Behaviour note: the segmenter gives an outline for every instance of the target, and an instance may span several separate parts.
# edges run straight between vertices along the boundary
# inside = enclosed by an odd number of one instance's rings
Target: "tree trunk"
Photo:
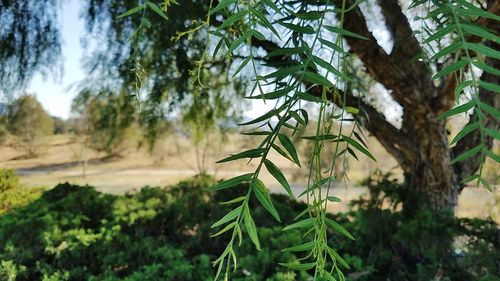
[[[414,190],[421,195],[430,209],[437,211],[452,211],[457,204],[459,187],[451,162],[451,150],[448,143],[447,135],[444,121],[439,120],[434,116],[428,114],[424,115],[416,114],[408,114],[403,129],[408,136],[412,136],[410,141],[413,145],[413,152],[414,158],[409,161],[407,160],[400,163],[404,171],[404,176],[406,185],[410,190]],[[412,205],[409,201],[404,203]],[[413,208],[418,206],[408,206]]]

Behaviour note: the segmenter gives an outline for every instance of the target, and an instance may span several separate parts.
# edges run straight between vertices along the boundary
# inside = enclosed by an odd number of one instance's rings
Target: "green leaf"
[[[458,132],[457,134],[450,143],[450,145],[452,145],[459,141],[461,139],[468,134],[477,129],[480,127],[480,124],[476,122],[467,125]]]
[[[276,115],[280,113],[286,106],[286,104],[284,104],[284,105],[278,108],[272,110],[258,117],[257,118],[247,122],[238,124],[240,126],[253,124],[261,122],[267,120]]]
[[[447,66],[438,72],[431,78],[436,79],[437,79],[441,77],[446,76],[451,73],[455,72],[465,67],[469,62],[469,60],[465,58],[462,59],[457,61]]]
[[[480,103],[479,106],[481,109],[489,113],[489,114],[497,119],[500,119],[500,111],[486,103]]]
[[[467,9],[459,8],[460,7],[455,8],[455,11],[464,16],[469,16],[493,19],[497,21],[500,21],[500,16],[496,15],[492,13],[476,7],[473,5],[464,1],[460,0],[456,2],[461,2],[462,5],[466,5]]]
[[[209,15],[213,14],[227,7],[232,4],[236,3],[238,1],[236,0],[221,0],[217,6],[209,11]]]
[[[350,268],[347,262],[333,249],[329,247],[328,247],[327,251],[332,257],[333,258],[345,267],[345,268],[350,269]]]
[[[352,240],[355,240],[355,238],[342,226],[336,222],[328,218],[325,218],[325,223],[333,230],[347,237]]]
[[[141,6],[137,6],[133,8],[132,8],[126,12],[117,16],[117,19],[123,18],[129,16],[138,12],[144,9],[145,8],[144,5],[139,5]]]
[[[492,192],[492,188],[491,187],[488,183],[484,178],[479,178],[479,180],[483,185],[489,192]]]
[[[256,148],[258,149],[252,149],[235,154],[223,159],[216,162],[217,163],[222,163],[236,160],[246,158],[254,158],[261,157],[265,150],[266,149],[260,148]]]
[[[345,80],[350,80],[348,76],[345,74],[339,71],[329,63],[324,60],[321,58],[313,55],[312,57],[314,62],[321,67],[330,72],[340,77]]]
[[[237,21],[241,19],[247,15],[248,11],[244,10],[233,14],[228,18],[225,20],[223,22],[217,29],[218,30],[220,30],[232,25]]]
[[[216,233],[210,236],[211,237],[215,237],[220,235],[226,232],[234,227],[237,223],[236,221],[234,222],[233,222],[227,225],[223,229]]]
[[[333,85],[328,79],[316,73],[305,71],[304,73],[303,71],[303,76],[304,80],[305,80],[312,83],[325,86],[328,87],[332,87]]]
[[[244,221],[246,229],[251,239],[251,240],[259,251],[261,249],[259,240],[256,227],[253,218],[252,218],[247,204],[244,208]]]
[[[286,178],[276,165],[269,160],[268,159],[264,159],[264,163],[266,167],[269,172],[280,184],[286,190],[290,197],[294,198],[294,196],[290,186]]]
[[[318,11],[308,11],[306,12],[296,13],[295,16],[300,19],[304,20],[308,20],[312,21],[321,19],[323,17],[323,13]]]
[[[470,100],[470,101],[466,103],[451,109],[451,110],[445,112],[438,118],[443,119],[448,118],[455,115],[466,112],[471,109],[476,105],[476,102],[474,100]]]
[[[320,38],[318,40],[324,45],[325,45],[333,50],[338,53],[343,54],[348,54],[343,49],[333,42]]]
[[[258,39],[259,40],[266,40],[266,37],[260,32],[254,29],[252,29],[251,32],[253,36],[254,37]]]
[[[241,132],[242,135],[261,136],[267,136],[273,132],[265,131],[254,131],[252,132]]]
[[[338,139],[339,136],[337,135],[326,134],[326,135],[305,136],[301,138],[303,139],[315,141],[325,141]]]
[[[327,281],[338,281],[329,273],[331,272],[325,271],[324,272],[323,278],[324,277],[325,277]]]
[[[488,135],[496,139],[500,140],[500,131],[498,130],[487,128],[486,127],[481,129]]]
[[[272,0],[261,0],[264,2],[277,13],[282,15],[282,12],[276,5]]]
[[[313,249],[315,245],[315,241],[311,241],[300,245],[294,246],[287,248],[283,249],[282,252],[294,252],[309,251]]]
[[[232,187],[240,184],[244,182],[249,181],[251,180],[254,174],[252,173],[248,173],[243,175],[237,176],[232,178],[221,182],[213,186],[208,188],[209,191],[216,191]]]
[[[355,148],[359,151],[366,155],[368,157],[375,161],[376,161],[375,157],[364,147],[355,140],[347,136],[343,135],[342,134],[342,138],[350,145]]]
[[[271,73],[264,76],[265,79],[276,78],[283,78],[296,73],[303,70],[304,66],[305,65],[300,65],[295,65],[278,69],[277,71]]]
[[[222,225],[236,218],[241,212],[242,206],[240,206],[232,210],[223,217],[218,221],[211,226],[211,228],[214,228]]]
[[[266,93],[262,95],[258,95],[247,97],[249,99],[263,99],[268,100],[277,99],[285,96],[294,88],[292,87],[285,87],[287,88],[280,89],[272,92]]]
[[[444,56],[452,54],[458,51],[463,45],[463,43],[459,41],[455,41],[447,47],[442,49],[437,53],[433,55],[430,59],[431,61],[435,61],[440,58]]]
[[[322,103],[323,101],[323,100],[317,97],[307,93],[301,92],[297,92],[297,96],[302,100],[312,102],[318,103]]]
[[[333,32],[346,37],[350,37],[359,39],[364,40],[370,40],[366,37],[361,35],[338,27],[327,25],[326,25],[323,27],[329,31]]]
[[[280,142],[286,150],[296,164],[300,167],[301,167],[300,160],[299,160],[297,152],[292,142],[289,138],[289,137],[283,134],[278,134],[278,138]]]
[[[252,184],[252,189],[255,193],[256,197],[262,205],[277,221],[281,222],[279,215],[274,206],[272,203],[269,193],[267,189],[261,180],[257,179],[255,179]]]
[[[289,23],[278,21],[279,24],[289,29],[298,33],[307,34],[314,34],[315,32],[314,28],[311,26],[310,25],[302,26],[290,23]]]
[[[337,197],[333,196],[328,196],[327,199],[328,201],[335,202],[341,202],[341,199]]]
[[[271,144],[271,147],[281,155],[285,158],[291,161],[292,163],[293,161],[289,155],[282,149],[278,146],[274,144]]]
[[[287,231],[292,229],[301,228],[309,228],[313,226],[313,219],[309,217],[305,219],[294,223],[283,228],[283,231]]]
[[[450,24],[443,28],[439,28],[436,32],[424,40],[423,43],[426,44],[432,41],[433,41],[437,40],[446,35],[452,32],[456,29],[456,24]]]
[[[260,13],[258,9],[252,9],[252,14],[254,14],[258,19],[258,23],[269,30],[280,39],[281,39],[280,35],[278,32],[264,15]]]
[[[228,54],[232,54],[232,52],[238,48],[241,44],[247,40],[247,38],[251,36],[251,33],[249,32],[244,34],[233,42],[229,47],[227,53]]]
[[[296,120],[299,124],[305,127],[306,125],[307,127],[307,124],[305,120],[295,111],[290,111],[289,113],[291,117]]]
[[[489,91],[493,92],[500,93],[500,86],[496,84],[485,82],[480,80],[478,81],[477,81],[479,86]]]
[[[145,4],[154,12],[163,18],[167,20],[168,20],[168,18],[165,14],[160,8],[159,6],[154,3],[149,1],[148,0]]]
[[[249,57],[245,58],[241,64],[240,64],[238,68],[235,72],[232,77],[234,78],[248,63],[251,59],[250,55]]]
[[[302,46],[301,47],[285,48],[279,48],[268,53],[266,57],[270,57],[283,56],[287,55],[289,56],[299,54],[303,54],[301,53],[307,52],[308,49],[306,47]]]
[[[222,202],[219,204],[224,205],[228,205],[236,203],[238,203],[245,200],[246,197],[244,196],[240,196],[242,197],[238,197],[228,201]]]
[[[500,51],[490,48],[480,43],[472,43],[466,42],[465,44],[464,42],[464,47],[475,52],[491,58],[500,59]]]
[[[483,148],[483,144],[481,144],[477,146],[464,152],[456,157],[451,162],[451,164],[455,164],[456,163],[464,160],[480,152]]]
[[[497,68],[492,67],[481,61],[477,60],[472,60],[473,65],[484,71],[495,75],[500,76],[500,70],[496,69]]]
[[[457,85],[457,87],[455,89],[455,96],[456,100],[459,100],[460,93],[466,88],[473,84],[475,82],[470,80],[466,80]]]
[[[491,151],[487,150],[489,151],[486,151],[486,155],[498,163],[500,163],[500,156],[496,154]]]
[[[295,263],[291,262],[293,263],[278,263],[283,266],[284,266],[293,270],[298,270],[303,271],[312,269],[316,264],[317,263],[302,263],[304,264],[299,263]]]
[[[462,29],[469,33],[497,43],[500,43],[500,37],[490,32],[481,26],[462,23],[461,22],[460,26]]]

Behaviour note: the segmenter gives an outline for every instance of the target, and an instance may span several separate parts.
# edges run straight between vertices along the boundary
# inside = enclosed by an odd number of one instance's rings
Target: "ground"
[[[214,164],[215,161],[233,153],[253,147],[249,140],[240,136],[230,135],[225,143],[217,139],[207,140],[208,146],[201,144],[197,148],[186,138],[177,135],[165,139],[150,153],[144,147],[130,146],[122,151],[121,155],[110,158],[101,153],[87,149],[88,164],[84,178],[81,154],[84,150],[78,139],[70,135],[58,135],[48,138],[46,147],[38,158],[23,159],[23,151],[13,139],[0,147],[0,167],[16,169],[23,183],[29,186],[43,186],[49,188],[61,182],[93,185],[100,191],[118,194],[145,186],[164,186],[172,184],[195,174],[202,168],[219,178],[227,178],[251,171],[255,168],[255,162],[248,165],[244,161],[237,163]],[[344,200],[340,203],[331,205],[331,211],[345,211],[349,201],[358,197],[366,192],[366,188],[358,185],[361,180],[377,168],[387,172],[392,169],[396,178],[400,176],[400,171],[396,168],[396,162],[385,154],[383,150],[375,141],[370,139],[368,145],[378,161],[374,162],[362,157],[359,162],[351,162],[349,172],[350,184],[339,183],[335,186],[332,194]],[[460,217],[474,217],[485,218],[490,216],[500,224],[500,190],[496,187],[492,194],[483,188],[467,187],[461,194],[456,214]],[[304,171],[274,155],[270,157],[275,161],[289,178],[293,178],[292,187],[297,195],[304,189],[306,178]],[[282,192],[282,190],[269,174],[262,174],[263,179],[272,192]],[[204,161],[196,161],[201,158],[205,151]],[[303,156],[301,160],[305,163],[307,157]]]

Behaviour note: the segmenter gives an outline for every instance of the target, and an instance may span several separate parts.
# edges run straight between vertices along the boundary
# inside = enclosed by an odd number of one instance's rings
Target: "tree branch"
[[[400,130],[387,121],[382,113],[378,112],[375,108],[361,100],[360,98],[355,96],[349,91],[346,94],[345,106],[360,107],[360,110],[365,113],[367,118],[364,118],[364,126],[371,134],[375,136],[388,152],[402,165],[403,169],[411,167],[411,164],[415,158],[415,152],[408,136]],[[252,38],[252,45],[263,48],[268,53],[276,49],[281,48],[277,44],[271,41]],[[277,56],[267,59],[267,65],[271,66],[276,65],[280,65],[287,62],[293,63],[288,57],[281,56]],[[309,83],[304,83],[310,94],[315,96],[321,98],[323,88],[320,86],[314,86]],[[344,104],[339,100],[331,100],[338,106],[342,107]],[[339,91],[341,96],[345,94],[341,91]]]
[[[414,35],[411,27],[397,0],[377,0],[380,6],[388,28],[392,36],[394,44],[392,52],[390,56],[395,60],[406,65],[403,66],[421,83],[421,88],[428,89],[420,94],[430,97],[433,95],[435,91],[429,90],[433,88],[430,68],[423,61],[416,59],[423,54],[423,50],[420,44]]]

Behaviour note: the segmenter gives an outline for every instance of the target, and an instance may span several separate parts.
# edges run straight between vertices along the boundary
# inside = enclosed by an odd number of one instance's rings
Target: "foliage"
[[[20,139],[28,157],[32,157],[37,155],[44,143],[45,137],[53,134],[53,120],[47,113],[42,106],[37,100],[35,96],[25,94],[19,97],[11,106],[9,117],[9,131]]]
[[[25,205],[33,201],[39,197],[44,189],[38,188],[29,188],[22,186],[17,175],[16,175],[14,170],[6,169],[0,169],[0,215],[19,206]]]
[[[61,55],[58,9],[58,0],[26,2],[22,1],[0,1],[0,24],[3,26],[0,30],[0,43],[1,47],[0,54],[0,94],[8,95],[12,93],[16,90],[23,90],[35,73],[40,73],[46,74],[54,70],[58,70]]]
[[[233,198],[243,186],[238,186],[229,192],[208,193],[204,190],[214,182],[208,176],[199,176],[168,189],[145,187],[136,193],[118,196],[99,193],[92,188],[61,184],[43,193],[41,197],[24,206],[20,206],[0,216],[0,278],[12,280],[212,280],[214,272],[211,263],[225,246],[225,237],[211,238],[211,222],[228,211],[230,207],[218,203]],[[438,275],[445,280],[494,280],[500,276],[500,271],[494,261],[498,259],[498,241],[496,226],[489,221],[466,219],[448,221],[437,219],[427,211],[418,211],[413,218],[406,217],[399,211],[383,208],[377,198],[369,197],[354,203],[354,209],[346,215],[327,216],[339,221],[359,239],[352,241],[346,240],[337,235],[330,236],[330,241],[351,265],[351,269],[345,269],[348,280],[429,280]],[[280,251],[306,241],[299,230],[281,231],[281,227],[267,215],[267,210],[260,206],[258,200],[250,200],[255,222],[259,227],[260,252],[254,252],[252,243],[244,241],[238,249],[239,265],[231,280],[273,280],[278,281],[307,280],[313,271],[293,271],[277,264],[277,261],[287,263],[297,258],[295,251]],[[445,249],[436,242],[433,252],[419,252],[420,244],[432,242],[436,232],[457,238],[457,247],[463,252],[445,259],[438,252]],[[281,195],[272,195],[275,207],[280,212],[283,223],[290,224],[305,205]],[[381,196],[381,192],[395,189],[395,183],[374,182],[372,186],[381,191],[370,194]]]
[[[127,131],[131,128],[134,122],[137,118],[137,111],[135,105],[128,100],[134,99],[122,92],[117,95],[111,92],[105,92],[95,93],[84,89],[74,100],[72,107],[77,119],[75,122],[75,130],[77,134],[87,141],[83,141],[98,151],[104,151],[110,156],[119,152],[126,138]]]

